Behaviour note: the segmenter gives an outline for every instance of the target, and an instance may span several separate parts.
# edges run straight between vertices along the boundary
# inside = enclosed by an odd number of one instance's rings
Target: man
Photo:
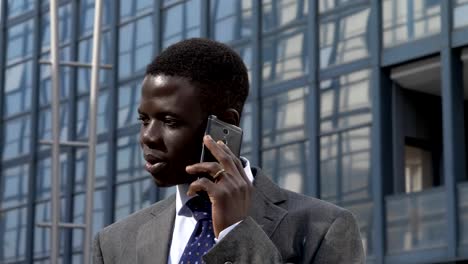
[[[216,142],[209,136],[203,136],[209,114],[213,114],[223,121],[238,126],[240,122],[240,115],[249,90],[247,70],[240,57],[226,45],[208,39],[191,39],[174,44],[161,53],[147,68],[146,75],[142,85],[142,96],[138,111],[141,122],[140,141],[146,163],[145,167],[158,186],[177,186],[176,194],[105,228],[97,234],[94,246],[94,263],[232,263],[362,263],[365,258],[357,224],[352,214],[345,210],[325,202],[281,189],[269,180],[259,168],[251,168],[248,160],[237,158],[223,142]],[[202,142],[216,158],[217,162],[199,162]]]

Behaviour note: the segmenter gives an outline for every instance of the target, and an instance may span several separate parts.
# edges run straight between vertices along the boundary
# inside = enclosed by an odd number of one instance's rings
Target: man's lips
[[[162,170],[163,168],[167,166],[167,162],[164,161],[151,154],[144,154],[144,157],[146,161],[147,161],[145,165],[145,169],[152,174],[155,174]]]

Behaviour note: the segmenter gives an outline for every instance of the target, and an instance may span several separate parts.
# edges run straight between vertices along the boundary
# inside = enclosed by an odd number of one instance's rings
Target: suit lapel
[[[281,221],[287,214],[287,211],[279,206],[286,201],[286,196],[280,188],[272,182],[262,173],[260,169],[253,168],[253,173],[255,176],[254,186],[255,186],[252,196],[252,203],[249,215],[258,223],[270,238]]]
[[[169,250],[172,238],[172,234],[175,218],[175,196],[172,196],[165,201],[161,206],[156,207],[151,210],[151,213],[154,217],[139,228],[137,236],[137,263],[167,263]]]

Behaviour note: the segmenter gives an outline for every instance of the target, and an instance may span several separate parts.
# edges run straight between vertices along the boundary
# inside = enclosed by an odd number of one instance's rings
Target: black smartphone
[[[231,124],[224,122],[220,120],[214,115],[210,115],[208,118],[206,130],[205,131],[205,135],[210,135],[216,142],[220,140],[224,142],[234,154],[238,157],[240,156],[241,145],[242,141],[243,132],[241,128]],[[216,160],[206,146],[202,142],[201,162],[211,162]]]

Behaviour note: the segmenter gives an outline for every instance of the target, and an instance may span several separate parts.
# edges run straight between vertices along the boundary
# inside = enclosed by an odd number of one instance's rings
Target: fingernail
[[[223,145],[224,145],[224,142],[222,140],[218,140],[217,143]]]
[[[210,135],[205,135],[205,139],[209,140],[213,140],[212,139]]]

